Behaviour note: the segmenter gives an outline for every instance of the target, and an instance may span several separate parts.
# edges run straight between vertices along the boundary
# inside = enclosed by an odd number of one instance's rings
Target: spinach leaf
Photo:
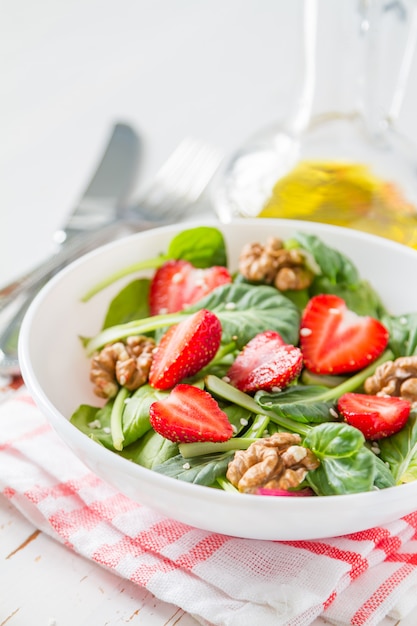
[[[314,260],[321,270],[321,275],[327,278],[332,284],[336,285],[342,283],[349,285],[357,284],[360,279],[357,269],[351,260],[337,250],[330,247],[321,240],[317,236],[300,232],[295,235],[294,239],[306,250],[313,256]]]
[[[402,430],[395,434],[378,442],[380,449],[380,455],[381,460],[388,464],[393,475],[396,484],[408,483],[417,480],[417,412],[413,410],[406,424]]]
[[[229,461],[233,458],[234,452],[228,452],[214,455],[212,454],[189,458],[186,462],[181,454],[175,456],[163,463],[152,468],[156,471],[167,476],[188,482],[202,485],[211,486],[217,478],[225,475]]]
[[[70,422],[82,432],[113,451],[114,449],[110,426],[110,421],[113,401],[109,401],[101,408],[84,404],[80,405],[70,418]]]
[[[378,318],[385,312],[385,308],[379,296],[368,282],[361,279],[356,267],[350,259],[339,251],[328,246],[316,236],[298,232],[295,237],[299,244],[313,256],[315,262],[322,272],[316,276],[310,288],[310,296],[322,293],[331,293],[345,299],[348,308],[360,315],[370,315]]]
[[[103,329],[108,328],[117,324],[121,324],[149,316],[149,305],[148,307],[150,279],[138,279],[133,281],[121,290],[111,302],[108,308],[103,325]]]
[[[151,429],[141,438],[137,441],[131,444],[118,453],[121,456],[148,469],[152,469],[178,454],[178,445],[163,437],[158,433]]]
[[[359,315],[368,315],[380,319],[386,312],[381,300],[372,287],[367,281],[361,281],[353,285],[341,283],[333,284],[327,277],[319,277],[314,280],[310,289],[311,296],[326,293],[334,294],[345,300],[347,307]]]
[[[250,411],[246,409],[235,404],[225,404],[219,401],[219,406],[226,414],[230,423],[231,423],[234,428],[235,434],[236,435],[242,432],[241,431],[245,430],[253,418],[254,414]]]
[[[267,286],[255,286],[248,284],[227,284],[217,288],[194,305],[186,309],[187,314],[202,309],[208,309],[214,312],[219,318],[222,324],[222,343],[228,343],[235,342],[237,347],[241,349],[257,334],[266,330],[277,330],[287,343],[296,345],[298,341],[298,333],[300,318],[300,313],[298,309],[292,302],[273,287]]]
[[[398,316],[391,316],[387,315],[382,318],[382,321],[388,330],[390,335],[389,342],[389,347],[393,352],[395,358],[402,356],[412,356],[417,354],[417,313],[412,313]]]
[[[375,488],[380,489],[391,487],[395,485],[395,481],[394,477],[387,464],[378,456],[374,454],[375,464],[375,469],[376,471],[374,480],[374,484]]]
[[[143,385],[136,390],[127,400],[124,407],[122,417],[122,427],[124,438],[123,446],[127,446],[143,436],[151,427],[149,419],[149,409],[152,403],[167,396],[168,392],[162,392],[155,389],[149,385]]]
[[[255,401],[262,407],[273,411],[279,416],[291,418],[298,422],[305,423],[320,423],[334,421],[330,411],[335,405],[335,400],[321,401],[321,395],[329,390],[325,387],[317,386],[292,385],[280,392],[275,393],[271,393],[264,391],[258,391],[254,397]]]
[[[170,243],[166,256],[167,258],[188,260],[194,267],[205,268],[218,265],[227,267],[227,256],[225,242],[222,233],[216,228],[204,226],[188,229],[181,232],[174,237]]]

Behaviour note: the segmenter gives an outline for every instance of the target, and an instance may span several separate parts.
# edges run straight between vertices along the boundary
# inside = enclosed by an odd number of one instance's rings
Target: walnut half
[[[275,237],[269,237],[264,246],[259,243],[246,244],[242,249],[239,261],[239,271],[248,280],[273,284],[281,291],[305,289],[311,285],[314,275],[306,265],[305,257],[299,249],[286,249],[282,240]]]
[[[119,386],[123,386],[131,391],[135,390],[147,382],[156,342],[151,338],[144,336],[132,336],[127,338],[125,342],[120,341],[107,345],[93,357],[90,372],[90,379],[94,386],[94,393],[98,396],[104,398],[112,398],[117,394]]]
[[[387,361],[376,368],[374,374],[365,381],[364,386],[365,392],[372,395],[387,396],[395,396],[400,397],[411,402],[412,407],[417,407],[417,356],[405,356],[397,358],[393,361]]]
[[[241,492],[248,493],[254,493],[258,488],[283,489],[287,490],[299,486],[304,479],[308,471],[317,468],[319,463],[311,450],[300,445],[301,439],[299,435],[285,432],[279,432],[251,444],[247,450],[237,451],[233,459],[229,464],[226,476],[231,483]]]

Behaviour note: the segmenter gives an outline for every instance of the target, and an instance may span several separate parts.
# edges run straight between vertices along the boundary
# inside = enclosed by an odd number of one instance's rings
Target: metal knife
[[[2,318],[7,317],[7,324],[2,334],[0,325],[0,374],[19,374],[19,367],[17,357],[17,343],[20,324],[33,297],[51,277],[73,260],[89,250],[108,241],[115,233],[115,225],[122,214],[132,190],[137,175],[140,152],[140,140],[133,128],[123,123],[116,123],[113,129],[103,156],[90,182],[62,228],[54,234],[54,240],[57,245],[57,251],[28,273],[0,289],[0,313]],[[31,298],[27,299],[27,293],[30,288]]]

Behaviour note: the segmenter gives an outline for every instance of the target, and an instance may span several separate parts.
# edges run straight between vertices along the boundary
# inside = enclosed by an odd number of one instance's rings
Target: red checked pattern
[[[400,618],[402,605],[409,610],[417,605],[417,513],[382,527],[342,537],[317,541],[279,542],[239,539],[195,529],[160,515],[120,494],[89,471],[60,440],[27,396],[18,395],[0,405],[0,490],[34,525],[83,556],[148,589],[161,600],[175,604],[194,615],[204,624],[236,626],[280,626],[305,626],[321,615],[331,623],[373,626],[389,615]]]

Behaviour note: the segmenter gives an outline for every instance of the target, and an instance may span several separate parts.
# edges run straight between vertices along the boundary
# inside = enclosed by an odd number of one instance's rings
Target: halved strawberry
[[[322,294],[312,298],[308,303],[303,314],[300,327],[300,344],[303,354],[305,367],[314,373],[325,374],[344,374],[360,370],[375,360],[386,348],[389,337],[388,331],[381,322],[369,316],[360,316],[348,309],[344,300],[336,295]]]
[[[196,268],[186,260],[170,260],[165,263],[156,271],[151,283],[149,297],[150,311],[152,315],[177,312],[196,302],[219,286],[231,282],[232,278],[227,268],[220,266],[215,266],[205,269]]]
[[[277,331],[265,331],[255,336],[241,351],[226,374],[232,385],[245,392],[253,392],[261,389],[271,391],[276,387],[281,388],[285,387],[300,373],[303,361],[300,349],[291,345],[286,344]]]
[[[217,316],[209,310],[201,309],[168,330],[162,338],[154,353],[149,375],[149,384],[158,389],[169,389],[185,378],[194,375],[212,359],[220,346],[222,329],[221,324]]]
[[[366,439],[375,440],[392,435],[402,429],[407,422],[410,412],[411,407],[410,402],[398,397],[370,395],[350,392],[343,395],[339,398],[337,405],[338,410],[348,424],[357,428],[362,432]]]
[[[176,386],[165,400],[154,402],[150,407],[150,421],[153,428],[164,437],[172,441],[180,443],[202,441],[222,442],[232,438],[233,430],[226,414],[222,411],[217,403],[209,393],[199,388],[183,383]]]

